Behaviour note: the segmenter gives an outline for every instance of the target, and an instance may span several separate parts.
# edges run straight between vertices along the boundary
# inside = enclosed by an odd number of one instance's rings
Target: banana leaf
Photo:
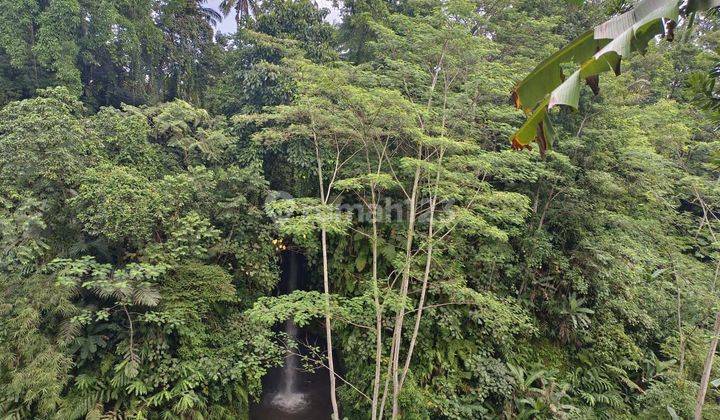
[[[514,149],[528,148],[532,141],[538,141],[541,154],[553,145],[552,130],[549,117],[549,110],[560,104],[577,110],[583,82],[587,83],[596,95],[599,89],[598,74],[612,70],[616,75],[620,74],[621,61],[634,52],[644,53],[649,42],[658,35],[663,35],[671,41],[679,16],[720,6],[720,0],[691,0],[685,3],[679,0],[642,0],[632,9],[605,22],[586,32],[568,45],[543,61],[514,88],[512,95],[515,106],[525,112],[528,117],[526,121],[510,139]],[[580,67],[566,78],[562,72],[562,64],[572,62]]]

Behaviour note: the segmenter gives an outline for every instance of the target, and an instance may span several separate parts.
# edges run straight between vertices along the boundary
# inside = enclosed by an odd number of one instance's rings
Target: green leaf
[[[357,257],[355,261],[355,266],[358,272],[362,272],[365,267],[367,262],[367,255],[364,253],[360,253]]]
[[[529,118],[514,135],[512,141],[513,147],[518,148],[529,144],[536,138],[538,127],[545,117],[547,113],[548,107],[547,108],[548,103],[547,99],[539,104],[537,108],[533,112]]]
[[[555,105],[566,105],[577,109],[580,95],[580,72],[575,72],[557,88],[552,91],[548,105],[548,109],[552,109]]]
[[[595,53],[601,45],[602,41],[595,39],[593,30],[588,30],[571,43],[544,60],[523,80],[517,84],[513,92],[516,107],[528,111],[533,109],[548,93],[563,82],[561,64],[573,61],[577,64],[581,64]]]
[[[527,112],[535,105],[526,123],[510,138],[514,149],[521,149],[537,138],[541,141],[541,153],[549,144],[544,130],[540,130],[541,124],[546,118],[547,111],[558,105],[562,105],[577,109],[583,81],[604,72],[612,70],[619,75],[621,60],[635,51],[644,52],[650,40],[664,31],[663,19],[677,21],[680,4],[679,0],[642,0],[630,11],[615,17],[585,33],[566,47],[557,52],[545,60],[522,81],[517,85],[512,95],[517,107]],[[560,65],[572,59],[581,67],[563,81]]]

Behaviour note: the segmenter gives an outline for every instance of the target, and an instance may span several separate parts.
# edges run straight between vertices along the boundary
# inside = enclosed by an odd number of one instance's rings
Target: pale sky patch
[[[314,0],[320,8],[327,8],[330,12],[326,18],[326,21],[335,24],[340,23],[340,10],[332,6],[332,0]],[[216,28],[217,31],[224,33],[232,33],[236,31],[236,25],[234,12],[232,12],[221,21]],[[207,5],[218,11],[221,0],[208,0]]]

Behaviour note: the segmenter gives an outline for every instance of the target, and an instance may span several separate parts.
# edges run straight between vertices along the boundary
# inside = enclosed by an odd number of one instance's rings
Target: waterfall
[[[307,404],[305,394],[298,389],[298,378],[300,371],[299,355],[293,349],[298,340],[298,329],[292,319],[285,320],[285,332],[287,336],[289,350],[286,356],[284,365],[281,374],[282,388],[273,399],[273,402],[276,406],[281,407],[290,412],[302,410]],[[298,281],[298,265],[299,255],[293,251],[286,254],[289,260],[286,274],[286,288],[285,293],[291,293],[297,289]]]
[[[297,390],[297,383],[299,367],[299,355],[288,351],[283,369],[283,375],[285,379],[284,388],[285,393],[289,395],[298,393]],[[285,332],[287,335],[289,341],[297,341],[298,330],[295,324],[292,320],[287,320],[285,323]]]

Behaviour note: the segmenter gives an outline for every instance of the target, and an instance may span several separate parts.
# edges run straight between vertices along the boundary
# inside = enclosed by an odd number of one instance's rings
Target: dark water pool
[[[273,369],[263,378],[263,393],[261,399],[258,403],[251,406],[250,415],[250,420],[325,420],[330,419],[332,412],[330,400],[328,371],[323,368],[318,369],[313,372],[307,372],[301,367],[297,356],[290,356],[286,357],[285,366]]]

